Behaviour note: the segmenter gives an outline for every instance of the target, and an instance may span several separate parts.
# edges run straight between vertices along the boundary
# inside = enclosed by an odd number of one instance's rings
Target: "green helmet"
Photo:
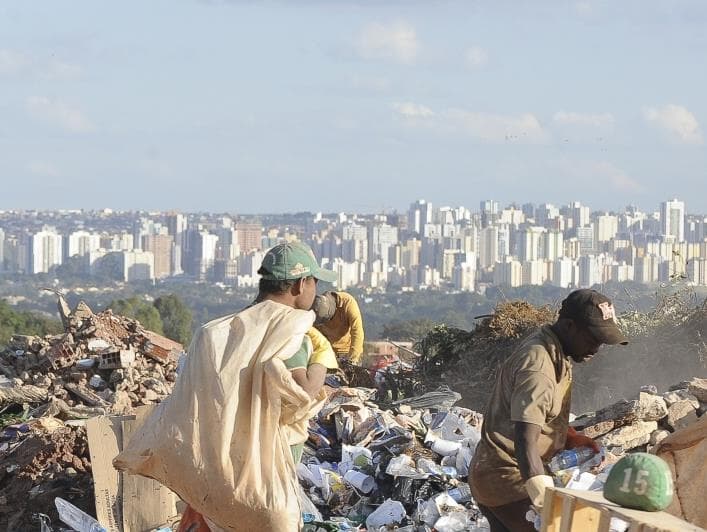
[[[625,456],[614,465],[610,472],[603,491],[605,498],[622,506],[647,511],[659,511],[664,509],[671,503],[673,495],[673,481],[671,472],[666,462],[657,456],[646,453],[634,453]]]

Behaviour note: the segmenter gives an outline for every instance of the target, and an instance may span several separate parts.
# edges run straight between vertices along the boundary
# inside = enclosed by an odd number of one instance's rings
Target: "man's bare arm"
[[[327,369],[323,364],[315,363],[310,365],[307,369],[299,368],[292,370],[292,376],[296,383],[302,387],[313,399],[319,392],[323,386],[326,377]]]
[[[514,438],[516,459],[517,458],[520,470],[523,480],[539,475],[545,475],[542,460],[538,450],[537,444],[542,428],[538,425],[522,422],[515,422]]]

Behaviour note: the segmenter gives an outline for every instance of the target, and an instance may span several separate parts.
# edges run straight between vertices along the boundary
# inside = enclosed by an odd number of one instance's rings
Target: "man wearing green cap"
[[[589,446],[599,451],[593,440],[576,432],[569,425],[572,373],[571,360],[580,363],[593,357],[602,344],[624,344],[628,343],[615,321],[616,315],[613,305],[607,297],[593,290],[582,289],[572,292],[562,303],[558,319],[554,324],[545,326],[526,338],[516,350],[500,365],[493,390],[484,417],[481,440],[477,446],[470,469],[469,481],[473,496],[490,523],[492,532],[534,531],[534,526],[524,518],[532,503],[538,510],[542,507],[545,489],[554,485],[552,478],[546,472],[544,466],[559,450]]]
[[[113,462],[119,470],[155,479],[176,492],[188,505],[179,528],[179,532],[248,532],[254,530],[269,532],[295,532],[301,529],[301,513],[295,468],[308,435],[308,422],[320,409],[326,398],[323,385],[327,368],[337,368],[334,352],[328,344],[311,332],[315,316],[311,309],[319,280],[331,282],[336,278],[333,272],[320,268],[310,248],[298,241],[277,245],[267,252],[262,263],[258,297],[253,305],[239,312],[208,322],[197,331],[171,396],[159,405]]]

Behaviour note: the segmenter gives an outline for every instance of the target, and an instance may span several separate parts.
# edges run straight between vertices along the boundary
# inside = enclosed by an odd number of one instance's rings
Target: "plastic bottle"
[[[71,527],[78,532],[107,532],[107,529],[100,524],[97,520],[84,512],[69,502],[59,497],[55,497],[55,503],[60,519],[67,525]]]
[[[549,467],[553,473],[580,465],[596,454],[592,448],[588,447],[579,447],[579,448],[564,450],[555,455],[550,462]]]
[[[471,501],[472,497],[469,485],[465,483],[460,483],[457,487],[452,489],[448,490],[448,494],[458,503],[463,503]]]

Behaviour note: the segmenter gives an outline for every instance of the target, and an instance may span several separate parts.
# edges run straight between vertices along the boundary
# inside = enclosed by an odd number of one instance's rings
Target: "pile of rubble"
[[[65,330],[63,334],[44,337],[14,335],[6,350],[0,354],[0,487],[0,529],[11,530],[38,529],[38,523],[32,523],[32,514],[47,514],[52,521],[57,518],[53,497],[62,496],[80,508],[95,515],[90,461],[84,421],[92,416],[130,413],[133,407],[160,402],[170,394],[176,378],[177,361],[183,350],[182,345],[145,329],[135,320],[114,315],[108,310],[96,314],[82,301],[72,311],[60,296],[59,311]]]
[[[620,401],[594,412],[582,415],[571,421],[573,426],[617,455],[633,450],[650,450],[671,433],[685,427],[694,422],[707,410],[707,379],[694,378],[690,381],[685,381],[673,386],[665,393],[660,394],[654,385],[643,386],[636,399]]]
[[[306,530],[358,530],[359,525],[370,532],[395,528],[400,531],[435,530],[439,532],[486,530],[488,526],[471,497],[467,482],[468,471],[474,449],[480,438],[481,415],[468,409],[454,406],[462,396],[446,388],[394,402],[383,409],[372,400],[376,393],[374,389],[339,387],[331,391],[328,401],[319,414],[310,424],[309,439],[297,471],[303,493]]]

